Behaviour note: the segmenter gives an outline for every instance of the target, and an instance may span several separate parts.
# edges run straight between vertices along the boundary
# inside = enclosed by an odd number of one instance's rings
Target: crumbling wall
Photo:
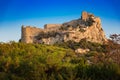
[[[39,28],[33,27],[28,26],[26,27],[22,26],[22,31],[21,38],[21,42],[29,43],[33,43],[33,42],[35,38],[33,38],[39,34],[39,33],[43,31],[44,30]]]
[[[59,30],[59,28],[63,25],[61,24],[46,24],[45,26],[44,24],[44,29],[48,31],[54,31]]]

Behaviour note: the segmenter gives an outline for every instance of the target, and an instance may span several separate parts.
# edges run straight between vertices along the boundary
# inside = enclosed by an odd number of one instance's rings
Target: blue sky
[[[26,25],[34,26],[38,27],[43,28],[43,25],[49,23],[61,23],[66,22],[71,20],[76,19],[81,17],[81,13],[82,11],[86,11],[92,13],[94,13],[95,16],[99,16],[102,20],[102,25],[104,30],[106,34],[106,36],[108,36],[113,33],[120,33],[120,5],[120,0],[0,0],[0,41],[4,42],[12,40],[17,41],[21,38],[21,26],[23,25],[28,26]]]

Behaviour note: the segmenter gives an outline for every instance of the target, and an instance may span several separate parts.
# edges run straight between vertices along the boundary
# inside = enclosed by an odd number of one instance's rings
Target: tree
[[[113,42],[116,43],[120,44],[120,34],[112,34],[108,37],[110,37],[110,40],[111,38]]]

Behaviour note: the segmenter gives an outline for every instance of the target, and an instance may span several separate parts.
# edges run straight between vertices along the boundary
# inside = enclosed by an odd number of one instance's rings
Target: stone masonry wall
[[[22,27],[21,41],[22,42],[29,43],[33,43],[33,41],[34,37],[38,35],[39,33],[43,31],[43,29],[32,27],[28,26],[26,27]]]

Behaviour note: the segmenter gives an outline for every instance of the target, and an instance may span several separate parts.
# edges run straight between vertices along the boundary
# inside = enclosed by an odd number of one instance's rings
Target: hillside
[[[47,45],[43,44],[35,44],[17,43],[13,42],[5,43],[0,43],[0,80],[119,80],[120,78],[120,62],[119,58],[120,54],[120,45],[116,44],[112,42],[109,42],[109,45],[104,45],[96,43],[93,43],[88,41],[82,40],[82,41],[78,43],[74,42],[66,42],[62,44]],[[79,48],[77,47],[88,48],[91,50],[85,54],[78,54],[74,52],[74,49]]]

